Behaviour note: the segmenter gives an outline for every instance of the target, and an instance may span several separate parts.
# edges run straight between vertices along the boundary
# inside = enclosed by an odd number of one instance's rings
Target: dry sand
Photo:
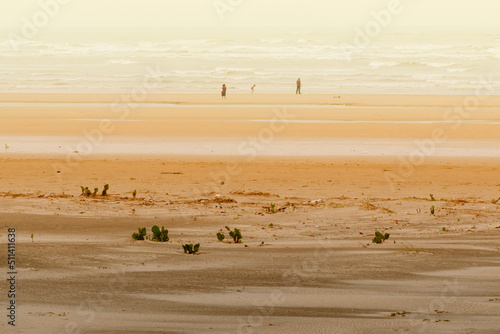
[[[441,96],[231,96],[224,102],[210,95],[176,96],[150,94],[144,104],[131,109],[128,117],[141,123],[119,123],[104,138],[126,137],[139,144],[133,151],[104,155],[60,151],[44,154],[16,152],[16,144],[9,144],[0,157],[0,242],[4,245],[0,260],[6,262],[7,227],[17,228],[17,327],[7,326],[5,306],[0,331],[10,333],[483,333],[500,333],[500,210],[499,156],[426,156],[412,165],[410,156],[266,156],[240,155],[236,156],[139,154],[138,150],[167,133],[170,138],[193,138],[199,143],[215,138],[236,143],[269,127],[269,123],[247,122],[255,119],[272,121],[275,107],[290,105],[287,112],[309,123],[289,123],[283,131],[275,131],[273,140],[285,142],[325,138],[329,140],[427,140],[438,128],[447,138],[439,146],[455,141],[475,149],[478,139],[493,145],[499,142],[497,120],[500,97],[486,97],[458,123],[437,123],[469,97]],[[101,120],[122,117],[105,104],[122,99],[121,95],[99,94],[0,94],[0,133],[10,140],[24,136],[54,136],[64,147],[67,136],[84,138],[83,132],[99,129]],[[141,227],[149,229],[155,224],[169,229],[170,242],[132,241],[131,234]],[[242,229],[243,243],[239,244],[217,242],[216,234],[227,225]],[[81,197],[80,186],[101,187],[110,184],[109,196]],[[199,255],[184,255],[180,243],[201,243]],[[371,243],[375,230],[392,234],[384,244]],[[310,122],[326,120],[352,120],[357,124]],[[1,305],[5,305],[8,285],[4,284]]]

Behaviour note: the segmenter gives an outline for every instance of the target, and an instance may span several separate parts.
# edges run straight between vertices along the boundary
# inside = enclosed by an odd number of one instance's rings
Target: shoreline
[[[122,93],[0,93],[0,102],[29,102],[34,103],[39,102],[52,103],[63,102],[75,103],[79,102],[94,103],[124,103],[128,102],[143,103],[168,103],[191,104],[210,104],[216,102],[227,104],[244,103],[242,104],[260,103],[277,105],[290,103],[309,104],[338,104],[343,101],[350,105],[387,106],[414,106],[419,105],[428,107],[437,106],[452,106],[456,103],[463,102],[466,97],[478,97],[482,107],[500,105],[500,95],[482,94],[480,90],[469,95],[460,94],[456,95],[402,94],[309,94],[228,94],[228,99],[222,100],[219,93],[209,94],[184,93],[178,94],[143,92],[138,99],[133,96],[136,91]]]

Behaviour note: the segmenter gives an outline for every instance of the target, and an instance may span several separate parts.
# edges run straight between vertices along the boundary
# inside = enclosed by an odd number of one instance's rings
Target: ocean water
[[[356,43],[354,31],[339,32],[310,30],[301,32],[240,30],[236,31],[185,30],[153,31],[132,31],[124,29],[118,31],[58,31],[46,32],[35,39],[18,41],[7,38],[0,40],[0,92],[131,92],[145,86],[147,91],[171,93],[219,93],[222,83],[228,85],[228,93],[250,93],[250,87],[255,84],[257,93],[295,93],[295,80],[301,77],[303,93],[345,94],[350,93],[375,94],[379,93],[432,94],[472,94],[486,83],[496,89],[500,88],[500,33],[491,32],[459,33],[414,33],[388,32],[375,37],[362,45]]]

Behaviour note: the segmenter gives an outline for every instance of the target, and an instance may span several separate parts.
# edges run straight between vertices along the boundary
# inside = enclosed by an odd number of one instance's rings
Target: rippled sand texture
[[[393,333],[500,333],[500,287],[498,283],[500,255],[498,120],[499,97],[485,96],[479,107],[460,119],[454,106],[468,99],[463,96],[282,96],[276,95],[230,96],[223,103],[217,95],[152,95],[133,108],[124,104],[121,95],[95,94],[0,95],[0,145],[0,243],[6,247],[7,227],[17,228],[18,303],[18,333]],[[130,235],[145,226],[149,235],[154,224],[169,229],[170,242],[134,241]],[[241,244],[217,241],[216,234],[227,226],[240,229],[243,237]],[[199,255],[185,255],[180,244],[201,243]],[[383,244],[371,243],[376,231],[391,234]],[[82,196],[80,186],[100,189],[97,196]],[[110,186],[107,196],[98,195],[105,183]],[[0,321],[0,332],[10,332],[5,321]],[[0,260],[7,261],[3,251]]]

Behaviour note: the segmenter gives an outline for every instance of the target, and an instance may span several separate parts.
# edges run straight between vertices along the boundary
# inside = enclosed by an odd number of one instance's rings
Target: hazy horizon
[[[373,19],[372,13],[393,8],[395,13],[391,18],[388,28],[397,29],[407,27],[440,27],[452,29],[489,28],[500,28],[500,22],[497,18],[500,7],[500,3],[495,0],[441,0],[437,3],[433,0],[362,0],[349,2],[338,0],[239,0],[185,0],[181,1],[165,0],[144,0],[140,2],[133,0],[108,0],[104,2],[95,0],[32,0],[18,1],[0,0],[3,10],[0,14],[0,27],[13,28],[20,27],[25,19],[32,20],[34,15],[41,10],[52,12],[47,27],[204,27],[294,27],[298,28],[311,27],[341,27],[346,29],[361,25]]]
[[[437,4],[430,0],[368,0],[347,2],[338,0],[185,0],[181,1],[161,0],[110,0],[103,2],[95,0],[28,0],[20,2],[1,0],[4,10],[0,14],[0,55],[4,59],[1,69],[0,91],[126,91],[142,82],[147,68],[162,68],[158,90],[176,92],[215,92],[224,81],[232,92],[248,92],[250,85],[257,84],[261,92],[287,92],[299,75],[310,92],[391,92],[468,94],[485,78],[498,85],[497,65],[500,54],[500,21],[496,18],[500,3],[492,0],[478,0],[474,2],[463,0],[442,0]]]

